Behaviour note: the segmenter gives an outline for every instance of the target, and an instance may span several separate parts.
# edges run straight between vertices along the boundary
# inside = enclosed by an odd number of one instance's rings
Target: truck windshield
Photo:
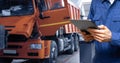
[[[35,11],[33,9],[32,0],[0,0],[0,16],[14,16],[27,15],[31,14]]]

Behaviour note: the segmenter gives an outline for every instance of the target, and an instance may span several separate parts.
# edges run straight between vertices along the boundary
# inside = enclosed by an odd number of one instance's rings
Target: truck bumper
[[[32,59],[41,59],[48,58],[50,53],[50,41],[49,40],[45,41],[46,40],[35,39],[37,40],[29,40],[25,42],[8,42],[7,46],[8,44],[8,47],[7,48],[0,50],[0,58],[20,58],[25,59],[23,58]],[[37,47],[35,47],[39,49],[31,48],[32,46],[31,45],[33,44],[38,44],[41,46]]]

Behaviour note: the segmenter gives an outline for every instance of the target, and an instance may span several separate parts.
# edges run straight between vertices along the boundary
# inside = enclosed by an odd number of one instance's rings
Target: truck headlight
[[[32,49],[41,49],[42,47],[42,45],[40,44],[31,44],[30,47]]]

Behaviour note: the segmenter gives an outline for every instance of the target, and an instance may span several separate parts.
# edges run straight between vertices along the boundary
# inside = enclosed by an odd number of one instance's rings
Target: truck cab
[[[0,24],[1,24],[0,28],[1,28],[0,32],[3,32],[1,38],[5,40],[4,41],[0,41],[0,44],[3,44],[0,50],[0,62],[5,63],[10,63],[14,58],[17,59],[21,58],[22,59],[30,59],[37,60],[37,62],[48,63],[56,63],[56,59],[59,53],[63,52],[68,51],[72,54],[78,48],[79,30],[72,24],[71,24],[69,20],[72,19],[76,19],[76,20],[80,19],[79,14],[79,9],[76,8],[68,3],[67,0],[1,0],[0,3]],[[77,44],[77,48],[76,46]]]

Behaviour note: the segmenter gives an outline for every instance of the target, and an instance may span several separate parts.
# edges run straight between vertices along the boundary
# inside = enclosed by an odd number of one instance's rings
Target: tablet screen
[[[89,28],[98,29],[97,25],[93,22],[88,20],[70,20],[75,26],[81,30],[87,30]]]

